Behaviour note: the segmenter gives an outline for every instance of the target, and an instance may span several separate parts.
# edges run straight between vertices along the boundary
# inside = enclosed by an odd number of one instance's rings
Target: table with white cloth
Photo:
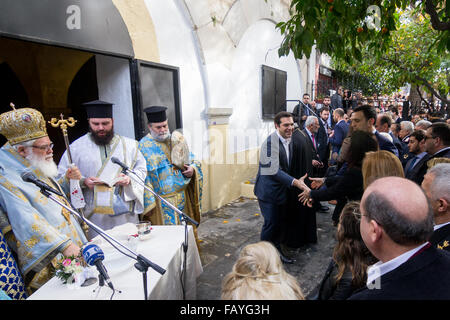
[[[193,231],[192,226],[188,226],[188,250],[186,256],[186,267],[185,274],[182,280],[182,272],[184,257],[183,244],[185,240],[185,227],[180,225],[176,226],[154,226],[147,240],[128,241],[130,235],[138,233],[135,224],[128,223],[106,231],[110,236],[127,246],[134,252],[143,256],[166,270],[164,276],[157,272],[150,267],[147,272],[147,291],[149,300],[166,300],[183,299],[183,288],[185,293],[185,299],[196,299],[196,279],[203,271],[200,258]],[[59,278],[54,277],[28,298],[39,300],[106,300],[111,298],[115,300],[144,300],[143,273],[136,269],[134,265],[137,261],[119,252],[103,239],[98,236],[91,241],[100,246],[105,256],[103,263],[115,289],[121,291],[113,293],[106,283],[100,288],[98,278],[95,284],[86,287],[64,284]],[[99,276],[97,270],[92,266],[95,276]]]

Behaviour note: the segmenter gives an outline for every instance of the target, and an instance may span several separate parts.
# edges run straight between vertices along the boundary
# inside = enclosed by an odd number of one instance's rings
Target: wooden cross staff
[[[63,114],[60,114],[61,119],[57,120],[56,118],[52,118],[49,122],[53,127],[60,127],[62,131],[66,147],[69,164],[72,164],[72,160],[69,143],[68,135],[67,131],[67,127],[74,127],[74,126],[77,121],[73,117],[69,117],[66,121],[66,118],[65,120]]]

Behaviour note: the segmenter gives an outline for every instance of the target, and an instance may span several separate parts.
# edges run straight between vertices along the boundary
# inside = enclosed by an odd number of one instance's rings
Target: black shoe
[[[280,254],[280,258],[283,263],[288,264],[292,264],[296,261],[293,259],[291,259],[287,257],[282,254]]]
[[[329,207],[325,206],[321,206],[318,211],[320,212],[324,212],[324,213],[329,211]]]

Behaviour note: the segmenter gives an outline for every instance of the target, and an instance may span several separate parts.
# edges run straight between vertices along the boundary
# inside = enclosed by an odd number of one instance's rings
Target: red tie
[[[311,133],[312,140],[314,148],[316,149],[316,147],[314,135],[315,134]]]

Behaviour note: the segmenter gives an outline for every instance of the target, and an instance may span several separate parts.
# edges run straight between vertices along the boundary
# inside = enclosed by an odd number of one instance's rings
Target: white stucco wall
[[[287,80],[286,99],[298,99],[302,91],[299,71],[296,60],[291,53],[288,57],[278,57],[278,49],[282,41],[282,36],[275,28],[274,22],[267,20],[259,20],[252,24],[246,31],[241,38],[234,54],[230,78],[232,79],[228,97],[228,105],[233,108],[233,113],[230,119],[230,152],[236,152],[259,147],[263,139],[274,130],[273,121],[262,120],[261,65],[267,65],[287,72]],[[246,136],[248,141],[244,143],[233,144],[234,139],[233,135],[240,136]],[[288,111],[292,111],[293,105],[288,104]]]
[[[283,38],[275,27],[276,22],[288,19],[288,5],[286,1],[274,0],[265,1],[261,0],[144,0],[154,23],[161,63],[180,67],[181,105],[184,131],[191,149],[198,158],[207,160],[209,153],[208,144],[209,136],[206,111],[216,108],[231,108],[233,112],[229,120],[229,152],[234,153],[259,147],[263,140],[273,129],[273,121],[263,121],[261,115],[261,65],[264,64],[287,72],[287,99],[299,99],[306,88],[307,75],[300,72],[305,66],[300,67],[299,61],[290,56],[278,58],[278,50]],[[249,138],[236,144],[235,136],[244,135]],[[291,111],[296,103],[288,103],[287,110]]]
[[[183,132],[187,140],[191,150],[198,159],[202,159],[207,141],[207,127],[204,114],[207,104],[207,96],[208,90],[205,91],[201,58],[196,41],[195,34],[188,16],[185,15],[184,10],[180,1],[167,0],[163,1],[159,0],[146,0],[146,4],[154,24],[159,48],[160,58],[160,63],[178,67],[180,70],[180,90],[183,128]]]
[[[135,138],[133,113],[131,91],[129,61],[126,59],[119,58],[97,54],[96,58],[97,78],[99,98],[100,100],[114,103],[113,107],[114,129],[116,133],[133,139]]]

